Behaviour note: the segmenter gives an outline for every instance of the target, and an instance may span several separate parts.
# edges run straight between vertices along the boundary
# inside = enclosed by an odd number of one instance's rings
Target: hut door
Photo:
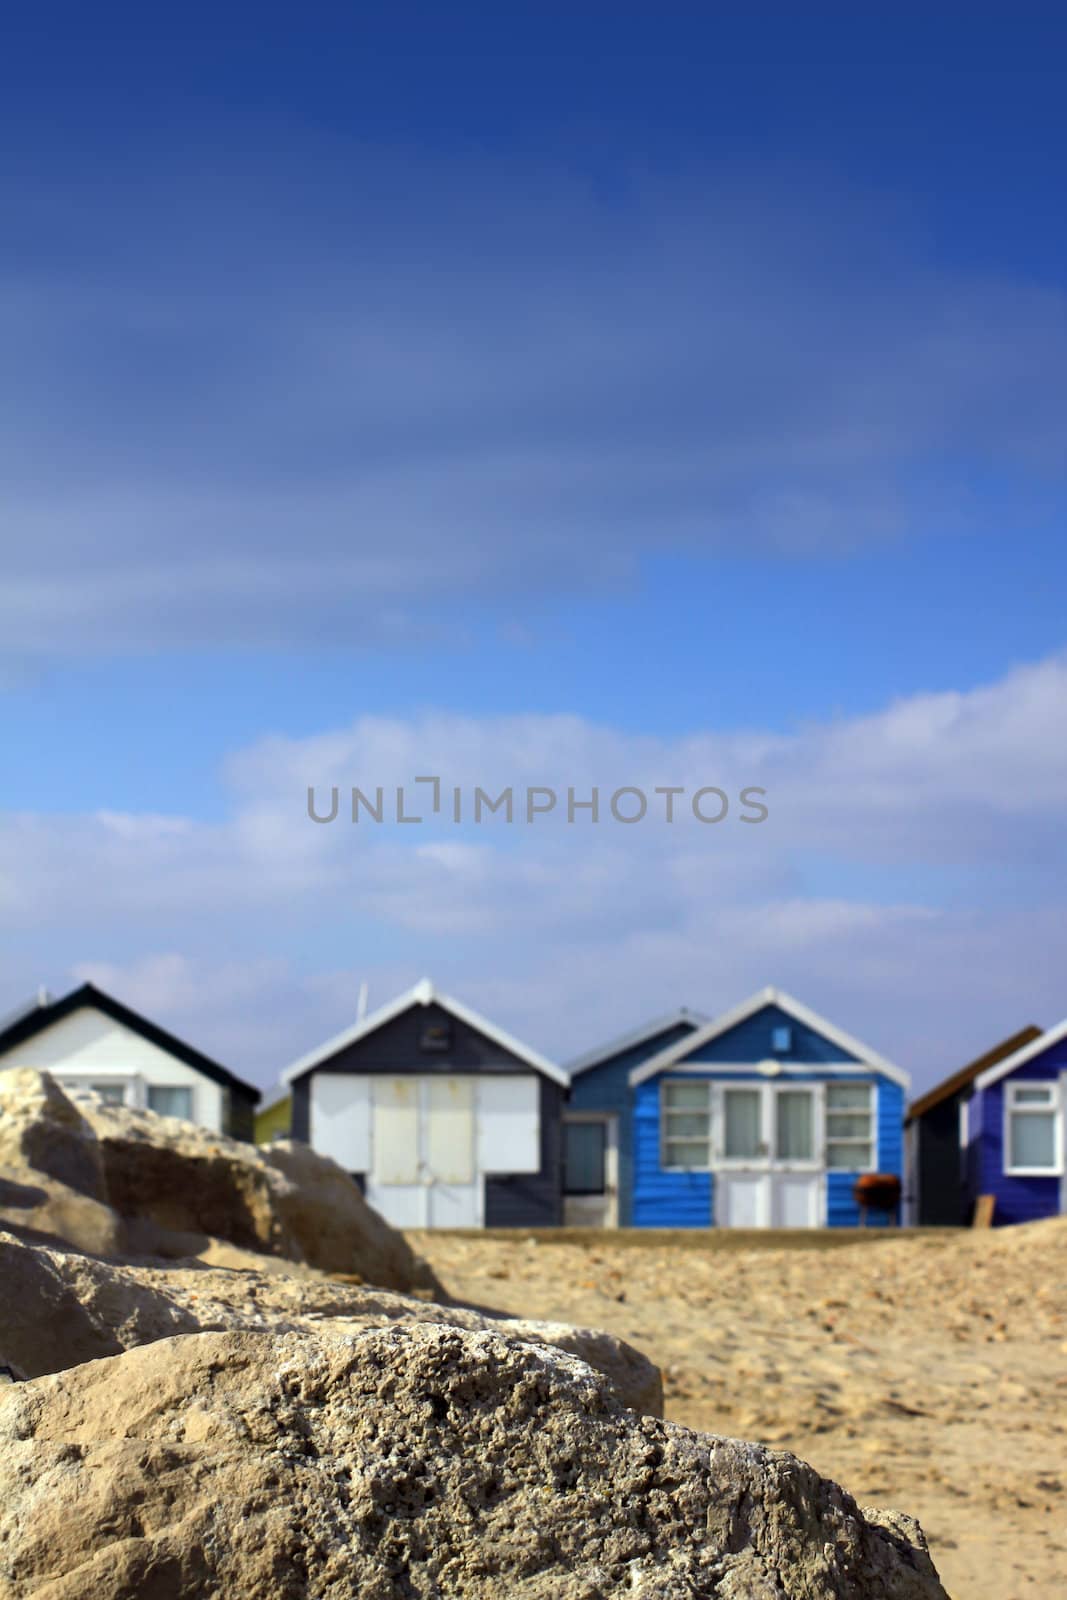
[[[818,1155],[818,1100],[815,1088],[804,1084],[728,1084],[721,1089],[721,1136],[714,1182],[716,1222],[723,1227],[814,1227],[820,1222],[821,1184]]]
[[[370,1170],[365,1197],[386,1220],[398,1227],[478,1226],[481,1222],[481,1184],[474,1157],[474,1084],[469,1076],[422,1075],[401,1077],[374,1077]]]

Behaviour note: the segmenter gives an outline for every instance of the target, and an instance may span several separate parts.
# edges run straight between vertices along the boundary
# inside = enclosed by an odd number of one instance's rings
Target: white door
[[[739,1227],[817,1227],[822,1216],[822,1179],[820,1155],[820,1098],[815,1085],[763,1084],[726,1085],[720,1090],[716,1132],[715,1217],[717,1225]]]
[[[731,1172],[724,1171],[715,1176],[716,1222],[718,1226],[744,1228],[760,1228],[770,1225],[770,1191],[768,1175],[757,1172]]]
[[[475,1166],[474,1081],[471,1077],[413,1076],[372,1078],[371,1152],[366,1189],[366,1200],[391,1224],[401,1228],[478,1226],[481,1222],[481,1180]]]
[[[438,1077],[423,1079],[423,1176],[427,1197],[427,1227],[475,1227],[480,1223],[480,1182],[475,1166],[474,1080],[470,1077]]]
[[[771,1206],[772,1217],[771,1226],[782,1228],[796,1227],[811,1228],[819,1226],[820,1218],[821,1184],[819,1174],[799,1173],[773,1173],[769,1180],[772,1187]]]
[[[366,1186],[366,1199],[392,1226],[416,1228],[426,1225],[426,1198],[421,1179],[419,1150],[420,1134],[420,1080],[412,1076],[392,1077],[374,1076],[371,1080],[371,1151]]]

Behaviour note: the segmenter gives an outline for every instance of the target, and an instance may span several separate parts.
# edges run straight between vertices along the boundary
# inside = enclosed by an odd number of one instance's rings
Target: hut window
[[[814,1106],[815,1098],[813,1090],[806,1088],[778,1089],[775,1106],[776,1114],[775,1155],[780,1160],[812,1160],[814,1156]]]
[[[149,1085],[147,1092],[147,1108],[158,1114],[175,1117],[185,1120],[192,1120],[192,1091],[190,1086],[177,1086]]]
[[[1056,1100],[1056,1085],[1049,1084],[1009,1084],[1006,1097],[1007,1133],[1007,1160],[1006,1171],[1010,1174],[1055,1174],[1061,1170],[1061,1156],[1062,1132]]]
[[[829,1169],[846,1170],[871,1170],[874,1166],[874,1103],[873,1086],[868,1083],[841,1083],[826,1085],[826,1164]]]
[[[688,1082],[668,1081],[662,1084],[663,1165],[668,1168],[709,1168],[710,1162],[710,1083],[703,1081]]]
[[[761,1120],[762,1094],[760,1088],[728,1087],[723,1092],[724,1123],[723,1155],[728,1160],[743,1160],[756,1159],[766,1154],[766,1148],[761,1136]]]
[[[606,1186],[606,1140],[607,1130],[603,1120],[592,1121],[568,1122],[564,1124],[564,1193],[575,1196],[604,1194]]]
[[[778,1055],[789,1053],[792,1046],[792,1027],[787,1025],[773,1027],[771,1037],[772,1051]]]

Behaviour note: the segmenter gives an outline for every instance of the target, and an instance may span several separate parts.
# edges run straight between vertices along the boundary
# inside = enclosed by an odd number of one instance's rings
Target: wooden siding
[[[641,1227],[709,1227],[712,1221],[712,1174],[704,1172],[671,1172],[663,1170],[660,1163],[660,1079],[656,1077],[638,1086],[634,1093],[633,1118],[634,1174],[633,1205],[633,1225]]]
[[[231,1087],[223,1090],[223,1131],[233,1138],[250,1143],[255,1141],[255,1102],[250,1096],[236,1088]]]
[[[575,1077],[569,1095],[568,1108],[578,1111],[602,1111],[618,1117],[618,1221],[620,1226],[631,1226],[633,1215],[634,1161],[633,1097],[629,1085],[629,1073],[643,1062],[695,1030],[692,1023],[678,1022],[642,1042],[608,1058]]]
[[[407,1010],[310,1069],[315,1072],[383,1073],[396,1074],[409,1073],[454,1075],[480,1071],[529,1073],[534,1070],[530,1064],[434,1002],[426,1006],[415,1000]],[[452,1030],[449,1048],[441,1050],[426,1050],[419,1044],[425,1029],[444,1025]]]
[[[855,1060],[853,1056],[836,1044],[794,1019],[788,1012],[773,1004],[768,1004],[742,1022],[684,1056],[686,1061],[715,1062],[754,1062],[774,1057],[783,1061],[840,1063]],[[773,1050],[773,1029],[787,1026],[791,1031],[791,1048],[784,1053]]]
[[[306,1143],[310,1143],[310,1094],[311,1074],[307,1074],[293,1082],[291,1092],[291,1138]]]
[[[972,1110],[978,1107],[978,1127],[971,1130],[975,1140],[974,1185],[973,1198],[980,1194],[992,1194],[995,1199],[993,1226],[1026,1223],[1059,1214],[1061,1209],[1061,1176],[1014,1177],[1005,1173],[1004,1124],[1005,1089],[1009,1082],[1059,1082],[1061,1072],[1067,1070],[1067,1040],[1061,1040],[1046,1051],[1021,1065],[1016,1071],[975,1095]]]
[[[964,1154],[959,1145],[960,1104],[971,1099],[974,1091],[969,1083],[965,1088],[935,1103],[914,1120],[917,1148],[918,1214],[916,1220],[922,1226],[959,1226],[969,1221],[970,1204]]]
[[[873,1081],[876,1087],[876,1144],[877,1172],[895,1175],[903,1180],[904,1166],[904,1089],[894,1081],[875,1075],[835,1075],[831,1082]],[[856,1227],[860,1222],[860,1211],[853,1194],[857,1174],[846,1171],[829,1171],[827,1175],[827,1226]],[[900,1222],[899,1207],[895,1214],[870,1212],[867,1221],[869,1226],[884,1226]]]

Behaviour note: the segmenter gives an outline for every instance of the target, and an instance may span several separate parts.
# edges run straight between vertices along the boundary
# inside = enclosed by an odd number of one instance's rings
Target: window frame
[[[1007,1082],[1003,1099],[1002,1150],[1002,1169],[1005,1176],[1058,1178],[1064,1175],[1064,1117],[1063,1092],[1057,1080],[1053,1079]],[[1053,1165],[1040,1167],[1016,1165],[1012,1161],[1012,1119],[1017,1116],[1051,1116],[1053,1120]],[[1046,1090],[1047,1099],[1040,1103],[1018,1101],[1020,1091],[1032,1092],[1036,1089]]]
[[[839,1082],[829,1081],[824,1084],[823,1109],[823,1165],[826,1173],[872,1173],[878,1169],[879,1086],[875,1079],[847,1078]],[[868,1135],[844,1135],[835,1137],[831,1131],[830,1120],[835,1115],[857,1116],[867,1114],[869,1125]],[[866,1112],[857,1107],[831,1107],[830,1091],[835,1088],[862,1088],[867,1091],[868,1101]],[[861,1147],[869,1152],[868,1160],[847,1166],[830,1163],[829,1153],[831,1145]]]
[[[711,1172],[714,1155],[713,1144],[714,1114],[713,1105],[713,1080],[708,1078],[687,1077],[666,1077],[660,1080],[659,1098],[660,1150],[660,1169],[666,1173]],[[692,1107],[670,1107],[667,1102],[667,1089],[679,1085],[691,1086],[697,1084],[705,1089],[706,1104],[703,1110]],[[677,1136],[671,1139],[668,1130],[671,1115],[705,1115],[708,1130],[702,1140],[699,1136]],[[706,1158],[703,1164],[688,1163],[680,1164],[668,1160],[668,1149],[671,1144],[694,1143],[703,1142],[706,1146]]]
[[[863,1174],[878,1171],[880,1097],[877,1079],[863,1077],[821,1080],[781,1078],[769,1083],[764,1079],[701,1077],[688,1074],[662,1077],[659,1086],[659,1171],[669,1173],[758,1171]],[[760,1091],[761,1127],[770,1131],[771,1142],[760,1156],[730,1158],[721,1149],[724,1136],[724,1093],[730,1089],[754,1089]],[[777,1156],[776,1091],[812,1090],[814,1118],[813,1156],[809,1159]],[[867,1092],[867,1108],[839,1108],[841,1115],[868,1116],[869,1134],[831,1137],[829,1119],[834,1114],[829,1105],[829,1092],[837,1087],[862,1088]],[[667,1091],[672,1086],[701,1084],[706,1096],[704,1108],[667,1106]],[[707,1126],[706,1136],[669,1136],[670,1115],[704,1115]],[[706,1143],[706,1162],[682,1164],[668,1157],[669,1147],[689,1143]],[[868,1158],[848,1166],[829,1164],[829,1145],[848,1146]]]
[[[197,1099],[196,1089],[194,1085],[186,1083],[155,1083],[148,1081],[145,1086],[144,1095],[144,1107],[158,1115],[175,1117],[174,1112],[156,1112],[151,1104],[152,1091],[160,1089],[169,1091],[179,1089],[187,1092],[189,1097],[189,1110],[186,1116],[180,1116],[176,1119],[196,1123]]]

